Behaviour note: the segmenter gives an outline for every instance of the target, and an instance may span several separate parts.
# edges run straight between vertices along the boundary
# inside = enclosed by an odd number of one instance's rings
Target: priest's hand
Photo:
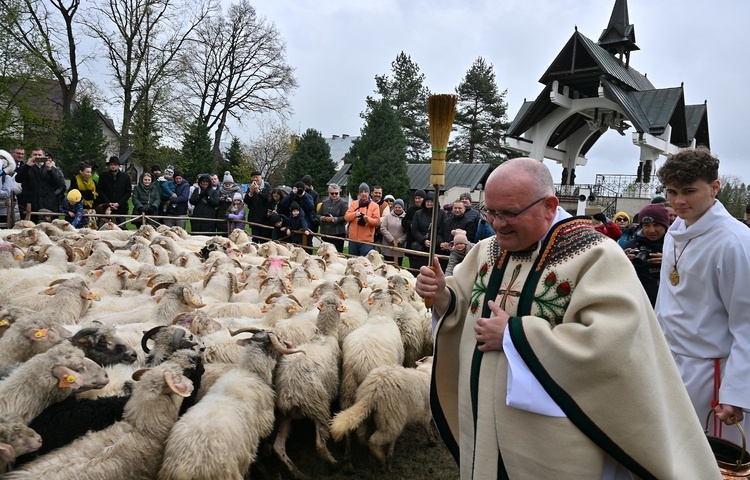
[[[723,423],[727,425],[731,425],[734,423],[732,418],[738,422],[742,421],[744,417],[742,408],[736,406],[725,404],[718,404],[714,409],[716,415]]]
[[[494,351],[502,351],[503,337],[510,316],[494,301],[489,301],[488,305],[492,313],[489,318],[481,318],[477,320],[477,324],[474,328],[477,341],[482,344],[477,347],[481,352]]]
[[[432,308],[438,315],[442,316],[448,308],[450,304],[450,295],[446,286],[445,276],[441,267],[438,259],[434,258],[434,267],[422,266],[416,280],[415,292],[423,298],[433,298],[433,303]]]

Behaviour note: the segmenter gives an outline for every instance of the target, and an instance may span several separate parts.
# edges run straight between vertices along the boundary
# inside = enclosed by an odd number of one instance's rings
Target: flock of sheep
[[[0,230],[0,479],[247,479],[262,439],[273,438],[272,449],[294,478],[308,478],[287,455],[286,446],[295,419],[306,418],[315,424],[315,450],[323,462],[352,469],[350,439],[353,431],[386,472],[392,466],[395,442],[407,424],[423,425],[432,441],[436,440],[429,407],[432,343],[429,313],[413,290],[414,276],[383,262],[378,253],[347,259],[325,242],[314,255],[300,248],[273,242],[253,244],[244,231],[236,230],[228,237],[190,236],[180,228],[142,226],[138,231],[121,230],[111,225],[101,230],[73,229],[65,220],[37,225],[21,221],[14,230]],[[344,458],[337,460],[329,450],[329,437],[346,443]]]

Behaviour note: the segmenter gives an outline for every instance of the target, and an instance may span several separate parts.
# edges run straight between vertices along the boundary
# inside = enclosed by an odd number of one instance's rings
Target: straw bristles
[[[435,94],[428,97],[428,112],[430,131],[430,139],[433,152],[433,159],[438,154],[442,153],[442,158],[445,159],[445,152],[447,148],[452,127],[456,111],[457,96],[450,94]]]

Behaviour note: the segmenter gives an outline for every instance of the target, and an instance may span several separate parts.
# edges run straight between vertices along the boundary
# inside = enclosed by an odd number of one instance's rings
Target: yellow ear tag
[[[45,337],[46,337],[47,333],[48,333],[48,329],[37,329],[34,334],[34,337],[38,339]]]
[[[8,326],[9,324],[8,320],[4,319],[3,319],[1,320],[0,321],[0,326]]]
[[[76,379],[75,375],[66,375],[61,378],[59,383],[58,386],[62,388],[69,388],[76,380]]]

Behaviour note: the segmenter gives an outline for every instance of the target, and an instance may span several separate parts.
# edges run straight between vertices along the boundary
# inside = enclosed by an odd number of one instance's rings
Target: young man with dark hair
[[[679,216],[670,227],[665,238],[660,283],[655,310],[698,417],[703,422],[711,409],[724,424],[743,421],[744,411],[750,409],[750,298],[747,294],[747,286],[750,282],[750,231],[734,219],[716,197],[721,186],[719,178],[719,160],[707,148],[683,149],[670,156],[656,174],[665,186],[669,202]],[[740,442],[739,431],[735,427],[719,429],[718,422],[714,422],[714,428],[709,434]]]

